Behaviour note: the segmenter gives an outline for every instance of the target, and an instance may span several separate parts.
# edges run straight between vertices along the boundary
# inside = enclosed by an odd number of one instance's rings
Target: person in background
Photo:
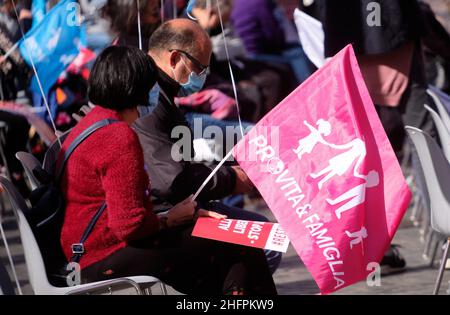
[[[424,48],[425,68],[428,82],[446,93],[450,95],[450,35],[441,22],[437,17],[428,4],[420,2],[420,7],[424,17],[425,31],[427,35],[422,38],[423,48]]]
[[[407,125],[419,128],[433,136],[436,134],[432,120],[423,105],[427,104],[434,105],[427,95],[427,81],[425,75],[421,39],[424,30],[423,20],[418,1],[414,0],[394,0],[378,2],[380,16],[374,20],[373,9],[368,11],[370,0],[355,0],[347,1],[345,5],[332,0],[322,0],[308,1],[304,0],[300,2],[300,8],[306,7],[308,11],[313,12],[322,23],[325,35],[325,57],[332,57],[348,44],[352,44],[356,54],[361,71],[384,128],[399,160],[403,160],[403,149],[406,138],[404,126]],[[406,263],[394,244],[386,254],[381,263],[382,272],[401,271],[405,270]],[[423,176],[416,152],[412,147],[411,163],[419,191],[425,192],[422,180]],[[380,25],[372,25],[378,21]]]
[[[203,29],[209,33],[213,46],[213,53],[210,65],[210,73],[205,83],[206,87],[217,88],[233,96],[232,86],[227,87],[226,83],[230,81],[230,73],[228,65],[228,57],[229,57],[237,87],[237,91],[242,119],[256,123],[293,90],[297,87],[295,78],[289,66],[285,65],[253,60],[249,58],[244,43],[235,33],[230,21],[230,17],[233,10],[233,0],[212,1],[208,0],[196,0],[190,15],[196,20]],[[224,26],[224,33],[220,23],[218,3]],[[227,42],[228,56],[225,52],[224,36]]]
[[[86,27],[86,32],[87,48],[98,54],[106,47],[110,44],[114,35],[111,31],[110,26],[109,20],[102,13],[102,8],[106,5],[107,0],[79,0]]]
[[[19,190],[24,197],[28,197],[29,189],[26,184],[22,166],[15,156],[16,152],[21,151],[27,151],[30,126],[25,117],[8,111],[2,110],[0,105],[0,122],[4,123],[3,129],[5,140],[3,150],[5,157],[2,167],[4,168],[3,173],[9,173],[11,180]],[[14,50],[7,58],[0,57],[0,101],[15,101],[18,97],[19,92],[25,89],[29,78],[30,70],[22,58],[18,50]],[[29,17],[25,1],[18,1],[16,6],[19,16],[19,23],[17,20],[12,2],[8,1],[2,1],[0,8],[0,55],[7,53],[22,36],[20,29],[27,30]]]
[[[11,38],[14,43],[18,41],[22,36],[21,29],[25,34],[31,27],[31,0],[15,0],[14,4],[15,4],[18,16],[17,18],[14,6],[11,0],[2,0],[0,3],[0,24],[3,29],[7,29]]]
[[[261,61],[276,63],[286,64],[290,65],[296,76],[298,84],[307,79],[314,69],[311,63],[306,56],[298,41],[294,43],[288,43],[286,39],[286,34],[283,26],[289,23],[286,17],[277,5],[274,0],[233,0],[233,10],[231,16],[231,21],[236,33],[240,36],[243,41],[250,58]]]
[[[116,36],[113,43],[117,45],[139,47],[138,12],[140,12],[142,49],[146,50],[148,46],[148,40],[156,28],[161,24],[160,5],[160,0],[143,0],[139,2],[140,6],[138,11],[136,0],[125,0],[121,1],[115,0],[108,0],[102,10],[102,16],[106,19],[110,21],[110,27],[112,31]]]
[[[95,62],[89,81],[89,99],[95,106],[73,129],[64,141],[60,155],[61,159],[73,140],[88,127],[103,119],[111,119],[116,121],[98,130],[79,145],[68,160],[62,179],[61,186],[67,204],[61,236],[61,244],[68,261],[73,254],[71,248],[73,244],[77,243],[90,219],[105,201],[106,207],[85,243],[85,252],[80,261],[82,280],[88,282],[130,276],[147,275],[154,276],[185,294],[251,294],[274,295],[276,291],[262,251],[255,249],[204,239],[192,237],[193,222],[199,215],[223,220],[225,216],[201,209],[196,210],[196,203],[190,196],[165,212],[156,215],[149,197],[149,180],[144,169],[143,155],[137,135],[130,126],[138,117],[137,105],[147,103],[150,87],[155,83],[157,74],[155,67],[149,56],[137,48],[114,46],[105,49]]]

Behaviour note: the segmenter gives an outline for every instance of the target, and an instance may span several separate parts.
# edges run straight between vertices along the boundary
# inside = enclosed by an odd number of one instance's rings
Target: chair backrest
[[[405,128],[416,148],[423,171],[428,192],[430,197],[431,219],[431,225],[434,230],[449,237],[450,235],[450,165],[442,151],[434,140],[427,134],[421,130],[416,128],[408,126]]]
[[[445,126],[444,123],[438,113],[432,109],[432,108],[427,105],[425,105],[426,110],[430,113],[433,120],[437,129],[442,146],[443,151],[448,161],[450,162],[450,134],[448,130]]]
[[[49,173],[50,174],[55,168],[56,163],[61,147],[59,142],[55,141],[50,146],[45,154],[43,164],[43,169]],[[64,142],[68,135],[70,131],[71,130],[69,130],[59,137],[59,141],[62,143]]]
[[[8,194],[17,222],[19,228],[20,236],[24,252],[27,269],[30,283],[36,295],[37,294],[44,294],[52,291],[52,287],[49,282],[47,277],[45,265],[37,242],[30,226],[28,223],[24,213],[28,211],[28,207],[24,199],[9,180],[2,176],[0,176],[0,183]]]
[[[33,170],[37,167],[42,169],[42,165],[39,160],[38,160],[31,154],[27,152],[16,152],[16,157],[21,163],[30,182],[30,183],[32,190],[36,189],[40,184],[39,180],[34,176]]]
[[[450,108],[450,97],[445,94],[437,89],[435,88],[430,88],[426,91],[432,98],[435,103],[438,110],[440,116],[445,126],[450,133],[450,115],[448,109],[447,111],[447,107]],[[444,104],[444,102],[448,103],[449,104]]]

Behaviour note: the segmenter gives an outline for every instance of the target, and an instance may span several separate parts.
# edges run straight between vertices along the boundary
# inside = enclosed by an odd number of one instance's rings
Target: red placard
[[[278,223],[260,222],[240,220],[226,219],[219,220],[210,218],[199,218],[193,230],[192,236],[200,237],[225,242],[247,246],[277,251],[282,252],[286,252],[289,244],[289,240],[283,230]]]

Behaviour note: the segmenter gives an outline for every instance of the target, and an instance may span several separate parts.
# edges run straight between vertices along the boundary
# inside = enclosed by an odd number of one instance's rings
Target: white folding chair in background
[[[450,133],[450,116],[449,112],[443,102],[443,98],[445,98],[449,100],[445,100],[450,103],[450,97],[446,95],[445,94],[434,87],[430,87],[426,92],[430,95],[434,102],[438,110],[440,116],[445,126]],[[450,104],[447,105],[450,106]]]
[[[438,233],[445,236],[447,239],[436,282],[434,294],[437,295],[439,291],[445,269],[445,265],[448,257],[450,244],[450,164],[437,144],[430,136],[421,130],[413,127],[408,126],[405,128],[416,148],[425,178],[426,185],[430,198],[431,222],[431,227]]]
[[[3,168],[3,172],[6,177],[10,178],[10,173],[7,160],[6,158],[5,151],[4,147],[6,143],[6,141],[5,136],[6,138],[7,125],[4,121],[0,121],[0,160],[1,158],[0,164],[0,168]],[[0,198],[0,223],[2,222],[2,218],[6,213],[6,209],[3,198]],[[0,190],[0,194],[2,193]]]
[[[42,165],[39,160],[38,160],[31,154],[27,152],[17,152],[16,154],[16,158],[20,161],[24,169],[28,179],[29,183],[30,186],[32,190],[35,190],[40,184],[39,180],[34,176],[33,170],[37,167],[42,169]]]
[[[35,294],[40,295],[69,295],[92,294],[111,294],[114,292],[123,292],[124,289],[132,289],[137,295],[148,294],[152,294],[151,288],[158,283],[161,285],[162,294],[167,294],[165,286],[159,279],[148,276],[143,276],[127,277],[67,287],[56,287],[50,284],[46,272],[43,259],[37,242],[24,214],[24,212],[28,211],[28,207],[24,199],[8,179],[0,175],[0,183],[8,194],[19,229],[22,244],[30,283]]]
[[[444,154],[449,162],[450,164],[450,131],[446,127],[444,122],[439,114],[429,106],[425,105],[426,110],[430,113],[436,127]],[[439,240],[439,236],[436,236],[437,240],[435,244],[434,249],[432,256],[431,263],[433,265],[436,254],[437,248],[441,240]],[[432,241],[432,239],[429,240]]]
[[[450,164],[450,132],[448,128],[446,127],[444,122],[440,115],[429,106],[428,105],[424,105],[426,109],[430,114],[433,120],[437,130],[443,151],[446,157]]]

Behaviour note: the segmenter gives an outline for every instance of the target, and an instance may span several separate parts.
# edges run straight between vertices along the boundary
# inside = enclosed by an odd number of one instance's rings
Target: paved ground
[[[405,272],[398,274],[382,277],[380,287],[369,287],[363,282],[341,290],[336,294],[432,294],[437,271],[438,258],[434,268],[430,268],[429,261],[422,259],[422,253],[425,245],[420,241],[420,235],[419,228],[412,225],[408,219],[409,215],[407,214],[395,238],[394,242],[402,246],[401,252],[405,257],[407,261],[407,268]],[[280,294],[314,294],[318,293],[318,289],[309,273],[298,257],[292,247],[288,251],[284,256],[281,264],[274,277],[278,290]],[[24,294],[32,294],[32,290],[29,284],[19,235],[14,222],[8,215],[4,220],[4,226],[11,249],[19,278],[21,287]],[[450,277],[450,272],[447,272],[444,277],[441,294],[445,294],[449,287]],[[0,251],[0,255],[4,264],[11,275],[11,271],[5,255],[5,249],[1,241]],[[270,217],[270,213],[262,204],[258,205],[252,202],[253,206],[266,215]]]

